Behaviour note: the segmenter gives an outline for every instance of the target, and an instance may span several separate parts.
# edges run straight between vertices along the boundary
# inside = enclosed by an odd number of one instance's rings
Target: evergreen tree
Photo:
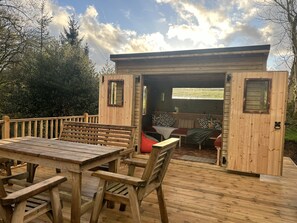
[[[88,43],[86,43],[84,49],[85,55],[89,57],[89,48]]]
[[[79,38],[79,26],[77,20],[76,22],[74,16],[70,16],[72,17],[69,17],[68,26],[68,31],[65,27],[64,30],[64,34],[61,33],[61,40],[62,44],[69,44],[72,46],[80,46],[81,42],[82,42],[83,38]]]
[[[45,0],[43,0],[41,4],[40,11],[40,16],[37,20],[38,28],[37,26],[36,32],[38,41],[37,41],[41,52],[43,51],[45,42],[47,42],[50,38],[49,34],[48,27],[52,20],[52,17],[48,16],[47,12],[46,14],[45,11]]]
[[[97,113],[98,99],[98,79],[93,64],[90,63],[89,59],[85,54],[83,49],[79,48],[73,48],[72,46],[55,44],[51,49],[47,49],[46,53],[41,59],[37,54],[33,64],[32,62],[28,63],[27,71],[32,74],[28,80],[27,84],[29,91],[28,99],[30,108],[30,115],[37,116],[54,116],[77,115],[87,112],[92,114]]]
[[[115,68],[114,64],[110,63],[109,59],[108,61],[107,59],[106,61],[102,68],[100,69],[99,74],[99,75],[114,74],[115,74]]]

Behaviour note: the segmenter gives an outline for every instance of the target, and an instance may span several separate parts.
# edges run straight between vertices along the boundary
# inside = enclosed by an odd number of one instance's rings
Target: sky
[[[268,68],[272,70],[278,70],[283,69],[274,50],[274,46],[277,41],[275,34],[276,29],[273,24],[266,23],[259,18],[258,8],[254,0],[46,0],[46,10],[53,18],[49,28],[51,35],[58,36],[68,24],[68,17],[74,15],[80,25],[79,29],[80,35],[89,46],[90,52],[90,57],[95,64],[97,70],[100,70],[109,58],[110,54],[134,53],[167,51],[224,47],[230,47],[254,45],[268,44],[272,44],[272,50],[269,57]],[[36,4],[42,0],[38,0]]]

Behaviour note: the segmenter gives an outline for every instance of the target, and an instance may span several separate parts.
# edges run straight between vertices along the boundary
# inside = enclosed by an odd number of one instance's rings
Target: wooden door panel
[[[286,102],[287,92],[287,72],[252,72],[250,73],[236,73],[232,74],[231,85],[231,95],[228,140],[228,158],[227,169],[238,171],[262,174],[281,175],[282,171],[282,166],[285,123]],[[244,99],[245,80],[250,79],[271,79],[270,105],[268,114],[262,113],[247,113],[243,111]],[[276,129],[274,128],[275,122],[281,122],[281,129]]]
[[[127,125],[132,125],[132,121],[134,104],[134,79],[132,75],[105,75],[100,78],[99,101],[99,123],[102,124]],[[112,106],[108,105],[108,99],[109,95],[108,90],[109,92],[108,85],[109,81],[123,81],[124,88],[123,91],[123,106]]]

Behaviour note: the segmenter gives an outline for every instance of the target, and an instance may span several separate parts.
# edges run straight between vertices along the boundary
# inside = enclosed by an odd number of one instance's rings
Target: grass
[[[222,88],[173,88],[172,97],[174,99],[206,99],[219,100],[223,100],[224,94],[224,89]]]
[[[286,129],[285,134],[285,140],[297,142],[297,128],[296,126],[290,127],[289,125]]]

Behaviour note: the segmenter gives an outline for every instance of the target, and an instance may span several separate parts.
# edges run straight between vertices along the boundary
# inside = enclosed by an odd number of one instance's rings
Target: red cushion
[[[222,142],[221,133],[216,139],[214,143],[214,146],[217,147],[222,147]]]
[[[157,143],[157,141],[155,141],[146,137],[146,135],[142,132],[141,150],[141,152],[146,153],[148,153],[152,151],[152,145]]]

